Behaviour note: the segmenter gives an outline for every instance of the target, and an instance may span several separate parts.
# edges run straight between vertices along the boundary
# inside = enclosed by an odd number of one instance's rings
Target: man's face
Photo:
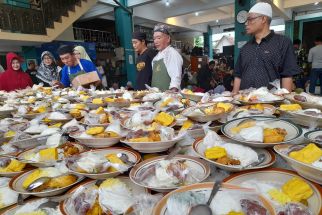
[[[253,13],[249,13],[248,16],[246,23],[245,22],[246,28],[246,33],[250,35],[252,35],[256,34],[256,33],[261,31],[264,27],[265,19],[264,21],[264,16],[259,14]]]
[[[154,44],[156,48],[156,49],[160,51],[165,49],[165,48],[169,46],[170,42],[170,36],[161,32],[154,32],[153,38],[154,40]]]
[[[72,67],[70,66],[74,66],[75,61],[75,57],[74,55],[70,53],[65,53],[67,54],[60,55],[60,58],[63,63],[67,66]]]
[[[132,39],[132,44],[135,52],[140,53],[145,47],[144,42],[137,39]]]

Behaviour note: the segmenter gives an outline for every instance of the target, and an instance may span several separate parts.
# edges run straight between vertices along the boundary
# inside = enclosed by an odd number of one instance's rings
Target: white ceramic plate
[[[256,117],[248,117],[236,119],[230,121],[223,125],[221,128],[222,133],[227,137],[240,143],[254,147],[259,148],[273,147],[275,145],[282,144],[291,143],[302,135],[302,129],[298,126],[288,121],[284,120],[275,120],[277,119],[270,117],[258,116]],[[262,120],[268,120],[268,124],[272,127],[279,128],[283,128],[286,130],[287,134],[284,141],[283,142],[271,143],[256,142],[246,141],[233,134],[230,130],[238,125],[236,124],[246,119],[253,119],[258,120],[262,122]]]
[[[85,138],[79,137],[78,133],[73,133],[70,137],[75,139],[81,143],[83,145],[87,146],[91,148],[103,148],[112,146],[116,144],[120,141],[121,137],[102,138]]]
[[[26,162],[23,160],[20,162],[27,163],[33,166],[42,168],[47,167],[54,166],[57,160],[55,161],[50,162],[42,161],[37,161],[39,162],[35,161]],[[39,149],[33,148],[32,149],[28,149],[22,152],[17,155],[18,158],[25,159],[25,156],[33,153],[39,152]]]
[[[46,197],[53,196],[61,194],[65,192],[76,184],[83,180],[84,178],[85,177],[76,176],[78,177],[77,181],[70,185],[66,187],[55,189],[39,192],[29,192],[24,189],[22,185],[25,180],[27,177],[29,175],[37,169],[34,169],[20,174],[11,179],[10,183],[9,184],[10,189],[11,189],[17,192],[18,193],[27,195],[31,195],[39,197]]]
[[[243,173],[239,173],[231,175],[225,179],[223,180],[227,183],[235,185],[241,186],[242,183],[247,181],[254,180],[261,182],[269,182],[280,186],[280,187],[289,180],[294,177],[299,177],[295,172],[287,170],[274,168],[273,169],[250,171],[248,171]],[[322,198],[321,188],[316,184],[310,182],[310,181],[303,179],[304,180],[308,183],[313,190],[314,192],[312,196],[308,199],[308,205],[309,209],[314,213],[312,214],[322,214],[322,203],[321,196]]]
[[[133,182],[138,185],[158,192],[169,192],[175,189],[179,188],[179,186],[161,187],[163,186],[157,187],[152,187],[142,183],[138,177],[138,175],[139,175],[145,172],[147,168],[153,166],[158,162],[163,160],[166,156],[157,156],[159,157],[152,158],[144,161],[140,163],[133,168],[130,173],[130,177]],[[208,164],[200,159],[191,156],[183,155],[178,155],[171,159],[174,160],[183,160],[187,161],[185,162],[189,167],[195,171],[194,173],[198,172],[198,179],[196,183],[199,183],[205,180],[210,174],[210,168]],[[193,175],[196,176],[196,174]]]
[[[300,175],[309,180],[315,182],[319,184],[322,184],[322,168],[315,167],[315,166],[298,161],[288,156],[288,152],[292,146],[293,145],[288,144],[286,145],[282,145],[274,146],[274,150],[284,159],[285,159],[288,164]]]
[[[194,142],[193,146],[193,150],[196,152],[199,157],[204,159],[213,164],[219,168],[226,170],[226,171],[235,172],[243,171],[251,169],[260,169],[268,167],[274,164],[276,160],[276,157],[274,153],[270,150],[258,148],[259,149],[253,149],[258,155],[260,154],[264,154],[265,156],[265,158],[263,162],[257,166],[252,167],[248,167],[244,169],[240,168],[239,166],[227,165],[222,164],[206,158],[204,154],[206,148],[204,147],[203,146],[203,139],[198,141],[198,140]],[[227,140],[227,142],[233,143],[233,141],[231,141]]]
[[[320,118],[309,115],[306,114],[289,111],[278,110],[280,111],[281,116],[289,117],[289,120],[295,123],[303,126],[317,128],[315,127],[322,128],[322,120],[321,116]]]
[[[134,151],[130,150],[126,148],[118,147],[110,147],[112,148],[101,149],[89,150],[91,151],[84,152],[79,155],[83,156],[86,155],[88,153],[95,153],[104,155],[111,154],[123,153],[129,156],[129,161],[130,161],[136,164],[141,160],[141,158],[140,154]],[[115,177],[121,174],[122,173],[118,171],[114,172],[109,172],[93,174],[89,173],[82,173],[75,171],[68,167],[70,171],[71,172],[76,175],[83,176],[93,179],[104,179],[108,178]]]
[[[144,193],[148,193],[148,190],[135,184],[127,177],[116,177],[119,179],[123,182],[129,187],[132,192],[133,196],[136,196]],[[83,182],[71,189],[68,193],[72,193],[76,192],[77,189],[82,186],[85,187],[89,187],[93,186],[96,182],[96,180],[89,180]],[[78,215],[73,211],[69,211],[68,207],[66,207],[66,204],[67,200],[61,202],[59,207],[62,214],[65,215]]]
[[[322,146],[322,142],[317,141],[316,138],[316,137],[321,136],[322,136],[322,130],[313,130],[315,131],[310,131],[304,134],[304,136],[309,142],[313,142],[319,144],[321,146]]]
[[[164,196],[157,204],[154,208],[153,213],[153,215],[170,215],[167,210],[167,201],[172,194],[190,191],[195,192],[206,192],[210,193],[213,187],[213,183],[211,182],[207,182],[203,183],[195,184],[183,187],[173,191]],[[263,196],[259,195],[257,201],[260,200],[260,201],[265,207],[268,210],[268,214],[275,215],[277,215],[276,214],[273,207],[269,201],[265,198]],[[225,184],[226,183],[222,184],[222,190],[239,191],[239,190],[244,193],[245,191],[245,193],[249,192],[249,189],[242,188],[235,185]],[[188,214],[184,214],[182,215],[186,215]]]
[[[122,139],[119,141],[140,152],[145,153],[153,153],[166,151],[168,149],[174,146],[176,143],[184,138],[183,135],[172,140],[167,141],[149,142],[131,142],[124,140],[126,139]]]

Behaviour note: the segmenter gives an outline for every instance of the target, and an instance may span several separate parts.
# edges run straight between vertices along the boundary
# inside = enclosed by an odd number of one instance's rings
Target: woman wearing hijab
[[[26,73],[22,71],[21,66],[22,58],[21,58],[16,54],[11,52],[7,54],[6,58],[7,66],[7,70],[4,72],[0,74],[0,90],[11,91],[22,89],[24,89],[33,85],[33,83],[29,75]]]
[[[61,69],[60,67],[56,65],[56,62],[54,56],[48,51],[44,51],[41,55],[41,63],[37,71],[37,75],[36,76],[39,80],[39,82],[43,82],[45,87],[50,86],[51,86],[53,81],[55,80],[59,80],[59,72]]]
[[[83,59],[88,60],[92,62],[92,61],[86,51],[84,47],[82,46],[76,46],[74,49],[74,54],[77,59]]]

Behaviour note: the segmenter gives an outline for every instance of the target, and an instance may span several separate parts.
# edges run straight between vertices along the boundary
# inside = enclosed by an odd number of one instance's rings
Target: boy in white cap
[[[279,78],[281,82],[281,87],[285,88],[290,91],[292,91],[293,82],[292,77],[300,72],[300,69],[297,64],[291,40],[287,37],[275,33],[269,29],[272,18],[272,8],[270,4],[262,2],[259,2],[250,9],[247,20],[245,24],[246,28],[246,33],[253,36],[253,39],[244,45],[240,51],[234,72],[234,82],[233,93],[238,93],[239,90],[247,89],[251,87],[258,88],[263,86],[268,87],[269,83]]]

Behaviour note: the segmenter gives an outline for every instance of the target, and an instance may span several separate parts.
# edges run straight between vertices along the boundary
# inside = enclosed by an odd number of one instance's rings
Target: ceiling
[[[185,32],[189,31],[200,32],[206,32],[208,25],[215,28],[219,26],[232,25],[234,24],[234,0],[128,0],[129,7],[133,9],[133,20],[134,24],[152,28],[156,23],[160,22],[169,24],[172,28],[172,32]],[[264,0],[273,6],[273,13],[274,19],[280,19],[289,20],[294,13],[297,14],[309,13],[322,10],[322,2],[315,5],[316,0]],[[80,19],[87,20],[95,18],[114,20],[114,8],[118,5],[112,0],[99,0],[97,4]]]

